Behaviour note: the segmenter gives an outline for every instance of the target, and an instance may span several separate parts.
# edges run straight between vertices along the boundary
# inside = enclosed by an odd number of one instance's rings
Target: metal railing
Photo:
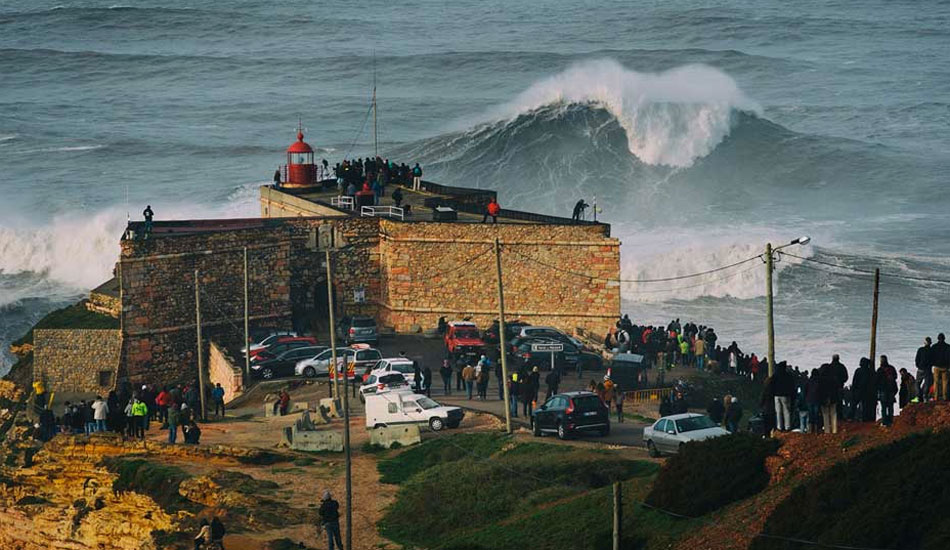
[[[625,392],[624,394],[625,402],[634,403],[641,403],[654,401],[658,402],[671,395],[673,390],[672,386],[665,388],[661,388],[649,389]]]
[[[404,211],[402,207],[388,206],[377,206],[367,205],[361,207],[361,215],[367,217],[377,217],[382,216],[404,220]]]
[[[353,197],[347,196],[339,196],[335,197],[332,197],[330,201],[331,205],[338,208],[351,210],[355,210],[355,202]]]

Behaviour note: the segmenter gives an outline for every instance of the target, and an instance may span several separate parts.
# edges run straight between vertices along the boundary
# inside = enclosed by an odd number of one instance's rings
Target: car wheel
[[[562,440],[568,439],[569,435],[567,429],[560,421],[557,425],[557,437]]]
[[[304,375],[309,378],[315,378],[316,376],[316,371],[314,367],[307,366],[304,370]]]
[[[652,440],[648,440],[647,445],[648,451],[650,456],[656,458],[660,456],[660,454],[653,442]]]
[[[388,426],[384,423],[378,423],[373,426],[374,429],[379,428],[384,428]]]
[[[678,446],[678,453],[682,453],[685,443],[680,443]]]
[[[605,427],[601,428],[600,432],[599,432],[602,437],[607,437],[610,433],[610,426],[608,423]]]
[[[442,430],[444,426],[443,420],[438,417],[434,417],[429,420],[429,425],[432,430],[437,432]]]
[[[535,437],[542,437],[543,434],[542,434],[539,423],[537,422],[535,418],[532,418],[531,421],[532,432]]]
[[[274,374],[273,370],[269,368],[265,368],[262,372],[262,377],[267,380],[273,379],[274,378]]]

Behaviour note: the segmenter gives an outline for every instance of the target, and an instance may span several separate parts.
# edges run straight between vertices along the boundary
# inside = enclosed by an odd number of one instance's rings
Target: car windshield
[[[575,409],[580,412],[595,411],[601,407],[601,400],[596,396],[590,395],[588,396],[574,397],[572,399]]]
[[[362,328],[366,328],[375,327],[376,323],[374,319],[368,318],[354,318],[352,322],[352,327]]]
[[[411,364],[403,363],[397,363],[392,365],[392,370],[401,373],[406,374],[414,372],[413,366]]]
[[[676,420],[675,422],[677,430],[680,433],[699,430],[716,427],[716,425],[708,416],[695,416]]]
[[[418,405],[422,408],[426,410],[436,408],[440,406],[438,403],[427,397],[422,397],[417,400]]]

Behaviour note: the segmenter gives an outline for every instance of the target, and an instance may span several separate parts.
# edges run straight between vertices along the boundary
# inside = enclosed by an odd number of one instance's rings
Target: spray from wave
[[[626,69],[616,61],[605,59],[578,63],[558,74],[537,82],[510,102],[489,112],[491,119],[512,119],[526,112],[550,105],[594,104],[607,110],[616,118],[626,133],[630,152],[646,164],[689,167],[695,159],[708,155],[730,132],[733,111],[744,111],[759,114],[762,108],[745,95],[731,77],[717,69],[702,65],[687,65],[659,73],[643,73]]]

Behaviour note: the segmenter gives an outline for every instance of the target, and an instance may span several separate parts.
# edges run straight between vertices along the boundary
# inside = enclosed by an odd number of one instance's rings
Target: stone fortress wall
[[[122,342],[121,331],[112,329],[36,329],[33,334],[34,350],[34,380],[43,382],[49,392],[76,392],[100,394],[104,396],[115,387],[121,358]]]
[[[380,218],[337,216],[231,220],[218,230],[167,232],[148,239],[123,240],[117,273],[120,280],[126,368],[122,375],[134,383],[193,380],[196,367],[195,270],[199,270],[203,337],[217,341],[243,340],[243,300],[244,248],[248,251],[251,326],[307,327],[307,320],[327,317],[325,250],[331,248],[337,313],[374,315],[381,325],[407,332],[412,326],[434,327],[439,317],[454,319],[469,317],[484,327],[497,318],[498,302],[494,245],[496,237],[501,244],[507,318],[555,326],[570,332],[577,326],[602,334],[620,313],[619,240],[609,237],[609,226],[598,225],[505,223],[495,224],[404,222]]]

